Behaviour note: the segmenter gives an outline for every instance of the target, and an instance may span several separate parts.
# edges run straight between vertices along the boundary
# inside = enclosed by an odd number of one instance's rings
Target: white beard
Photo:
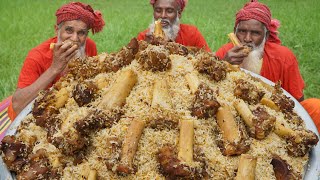
[[[266,38],[264,38],[263,42],[258,46],[253,46],[253,49],[246,58],[245,57],[243,61],[240,65],[240,67],[255,73],[258,74],[260,74],[261,69],[263,60],[262,58],[263,56],[264,48],[266,40]]]
[[[170,23],[170,21],[166,19],[163,19],[163,21],[166,21],[170,24],[166,27],[162,27],[163,31],[164,31],[165,37],[166,40],[170,40],[175,41],[176,38],[180,29],[180,20],[178,16],[177,16],[174,22],[172,23]],[[153,17],[152,23],[149,25],[150,33],[154,34],[152,33],[154,33],[155,25],[155,19]]]

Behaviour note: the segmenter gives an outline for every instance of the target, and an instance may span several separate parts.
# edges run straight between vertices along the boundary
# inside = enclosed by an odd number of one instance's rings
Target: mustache
[[[171,24],[169,20],[167,19],[161,19],[161,22],[165,22],[166,23]]]

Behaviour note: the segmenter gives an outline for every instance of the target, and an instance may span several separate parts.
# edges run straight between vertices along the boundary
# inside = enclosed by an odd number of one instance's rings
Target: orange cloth
[[[312,98],[308,99],[307,99],[301,102],[301,104],[309,114],[312,119],[314,122],[317,128],[319,133],[320,133],[320,99]]]
[[[176,39],[175,42],[186,46],[194,46],[199,48],[203,48],[204,47],[206,51],[211,52],[211,51],[206,41],[200,32],[195,26],[184,24],[180,24],[180,29],[179,31]],[[140,40],[145,40],[146,36],[147,35],[145,34],[149,32],[149,28],[144,31],[139,33],[137,39]]]
[[[52,43],[56,43],[57,41],[57,37],[55,37],[47,40],[31,50],[28,54],[25,60],[19,76],[17,88],[22,88],[26,87],[30,85],[34,82],[49,68],[52,63],[53,57],[53,52],[50,48],[50,44]],[[96,56],[97,52],[96,45],[94,41],[88,38],[87,37],[85,50],[87,56]],[[11,120],[12,120],[16,117],[16,113],[14,112],[12,106],[12,102],[8,108],[8,113]],[[55,82],[59,80],[60,76],[57,76],[55,80],[51,83],[50,83],[49,87],[51,87]]]
[[[261,70],[260,75],[274,82],[281,81],[281,86],[293,96],[297,99],[299,99],[303,96],[304,82],[300,73],[297,60],[292,51],[285,47],[271,42],[267,41],[265,45],[263,57],[263,62]],[[216,52],[216,56],[217,56],[221,59],[223,59],[226,53],[233,47],[232,43],[228,43],[223,46]]]
[[[16,114],[14,110],[13,111],[12,102],[11,100],[9,107],[8,105],[8,117],[9,117],[11,121],[13,121],[17,115]]]

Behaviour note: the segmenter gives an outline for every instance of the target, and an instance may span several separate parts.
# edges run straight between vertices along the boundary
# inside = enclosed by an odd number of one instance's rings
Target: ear
[[[58,33],[58,25],[54,25],[55,33],[56,37]]]
[[[179,19],[181,19],[182,11],[180,10],[179,9],[178,14]]]
[[[266,40],[268,40],[270,33],[270,31],[267,31],[266,34]]]

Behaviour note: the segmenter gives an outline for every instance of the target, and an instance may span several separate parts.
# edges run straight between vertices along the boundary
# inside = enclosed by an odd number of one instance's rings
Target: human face
[[[155,4],[154,5],[154,19],[157,20],[160,18],[163,19],[169,20],[170,22],[170,24],[168,22],[164,21],[161,22],[162,27],[164,27],[165,28],[171,24],[173,24],[177,17],[181,18],[181,12],[178,3],[177,4],[176,0],[157,0]]]
[[[77,43],[78,47],[82,46],[85,44],[87,35],[88,35],[88,29],[87,24],[80,20],[73,20],[71,21],[66,21],[59,25],[59,27],[56,27],[58,38],[61,42],[63,42],[67,40],[71,40],[72,42]]]
[[[256,46],[260,46],[260,45],[263,41],[266,35],[266,29],[263,23],[253,19],[245,21],[240,21],[237,27],[236,31],[236,35],[240,41],[243,45],[247,45],[252,47]]]

